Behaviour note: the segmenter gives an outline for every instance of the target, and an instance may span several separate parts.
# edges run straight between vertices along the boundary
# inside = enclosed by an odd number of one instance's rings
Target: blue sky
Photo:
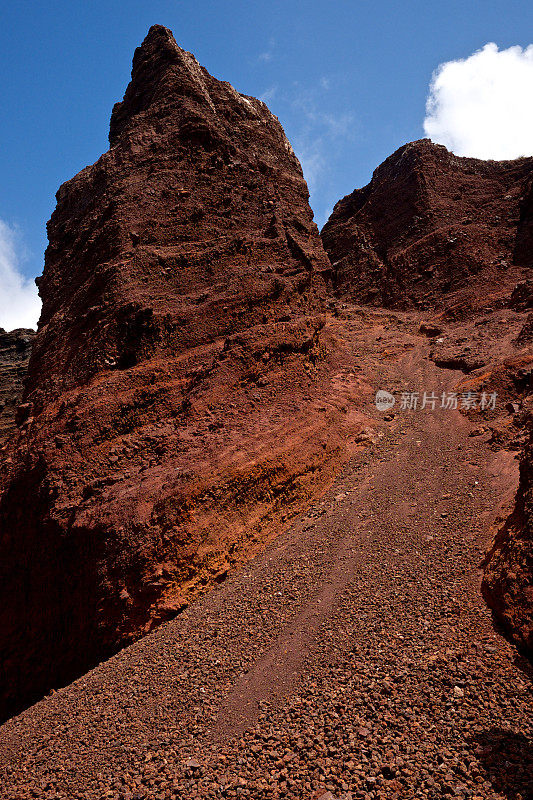
[[[524,2],[487,0],[449,0],[443,3],[328,0],[304,2],[293,0],[262,2],[183,0],[56,2],[17,2],[3,5],[0,14],[0,111],[2,115],[0,157],[0,219],[13,233],[19,268],[27,277],[40,274],[46,239],[45,224],[53,210],[56,188],[106,150],[109,118],[113,103],[121,98],[129,78],[132,54],[152,23],[170,26],[179,44],[192,52],[215,77],[229,81],[241,92],[261,97],[278,116],[302,161],[311,191],[311,202],[320,226],[338,198],[369,181],[373,169],[402,143],[422,137],[426,98],[432,74],[440,63],[467,57],[490,41],[502,48],[529,45],[533,31],[533,6]],[[531,104],[531,94],[523,100]]]

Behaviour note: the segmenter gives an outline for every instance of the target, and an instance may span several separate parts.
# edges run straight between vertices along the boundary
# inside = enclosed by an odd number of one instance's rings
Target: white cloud
[[[18,328],[35,328],[40,314],[41,304],[34,281],[26,278],[22,274],[19,267],[23,252],[17,230],[0,219],[0,326],[8,331]]]
[[[319,108],[319,101],[314,92],[302,91],[292,102],[293,108],[302,114],[308,125],[321,129],[325,135],[333,138],[342,137],[349,137],[354,118],[352,113],[348,112],[330,113],[325,112]]]
[[[275,39],[271,37],[268,44],[268,47],[265,51],[260,53],[257,58],[257,63],[268,63],[272,61],[274,57],[274,51],[276,47],[276,43]]]
[[[522,155],[533,155],[533,106],[531,99],[533,92],[533,44],[523,49],[517,45],[501,51],[495,43],[489,43],[467,58],[441,64],[433,75],[427,102],[424,130],[433,141],[444,145],[457,155],[499,160],[516,158]]]

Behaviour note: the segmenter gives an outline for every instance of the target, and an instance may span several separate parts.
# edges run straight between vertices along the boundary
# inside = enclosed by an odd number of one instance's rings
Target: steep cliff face
[[[303,317],[307,320],[320,309],[318,274],[328,265],[308,203],[308,192],[299,164],[278,121],[260,101],[240,95],[229,84],[215,80],[187,53],[177,46],[169,30],[155,26],[135,54],[131,82],[122,101],[114,106],[110,129],[110,151],[59,189],[56,208],[48,226],[49,243],[40,290],[43,300],[42,329],[30,367],[29,396],[37,404],[82,383],[105,368],[125,369],[156,355],[181,353],[258,325],[290,326]]]
[[[514,390],[507,407],[513,412],[512,421],[514,429],[520,431],[520,480],[513,511],[499,531],[485,560],[482,593],[496,619],[510,638],[533,660],[533,318],[530,310],[533,306],[532,282],[530,278],[518,284],[512,293],[510,304],[517,315],[521,313],[525,321],[513,343],[522,350],[524,362],[521,369],[511,369]],[[525,397],[520,398],[521,391]]]
[[[357,302],[396,307],[430,307],[441,303],[445,294],[465,286],[481,272],[484,288],[501,283],[506,271],[514,264],[530,266],[532,262],[532,205],[531,182],[533,159],[526,158],[505,162],[496,162],[458,157],[427,139],[404,145],[376,169],[370,183],[339,201],[322,232],[322,238],[333,265],[333,279],[336,292]]]
[[[493,611],[496,618],[517,645],[533,659],[533,416],[530,414],[528,422],[528,440],[521,457],[520,472],[520,483],[514,511],[497,535],[492,548],[485,561],[482,588],[484,597]]]
[[[183,608],[191,595],[224,578],[228,569],[278,530],[285,516],[328,482],[347,444],[336,422],[348,419],[345,396],[334,376],[327,340],[318,337],[323,324],[323,274],[330,267],[313,220],[302,170],[278,122],[264,104],[211,77],[192,56],[178,47],[169,30],[155,25],[134,55],[131,84],[111,115],[110,151],[61,187],[48,229],[49,245],[39,289],[44,305],[31,360],[18,437],[2,477],[0,567],[1,714],[6,714],[76,674]]]
[[[0,328],[0,447],[4,446],[6,441],[15,428],[15,412],[21,398],[23,389],[23,380],[26,376],[32,343],[35,336],[35,331],[31,329],[18,329],[8,332]]]

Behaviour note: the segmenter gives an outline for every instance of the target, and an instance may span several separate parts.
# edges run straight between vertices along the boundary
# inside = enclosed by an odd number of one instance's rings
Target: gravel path
[[[388,424],[374,409],[380,440],[357,454],[325,497],[250,563],[176,619],[0,728],[0,770],[3,800],[33,798],[155,800],[174,798],[359,798],[471,798],[521,800],[533,799],[533,686],[531,669],[495,631],[479,593],[479,563],[490,538],[489,526],[516,487],[517,469],[513,454],[491,451],[484,436],[468,437],[473,426],[456,411],[398,411]],[[365,352],[365,369],[374,371],[376,388],[444,389],[457,377],[427,360],[427,344],[383,316],[382,338],[354,321],[354,354]],[[399,356],[383,357],[392,341]]]

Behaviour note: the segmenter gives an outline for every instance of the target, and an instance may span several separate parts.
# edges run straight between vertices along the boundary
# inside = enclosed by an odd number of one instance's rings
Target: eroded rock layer
[[[357,382],[339,380],[342,345],[322,336],[324,295],[322,275],[330,267],[311,214],[302,171],[278,121],[264,104],[211,77],[191,55],[178,47],[169,30],[155,25],[134,55],[131,84],[111,115],[110,151],[61,187],[49,226],[49,244],[39,288],[44,307],[32,357],[18,436],[4,480],[1,500],[0,605],[1,714],[6,714],[80,672],[183,608],[191,595],[224,578],[229,568],[278,531],[286,516],[326,484],[347,447],[345,432],[356,420],[350,409]]]
[[[529,266],[533,263],[532,236],[532,188],[533,158],[499,162],[458,157],[426,139],[404,145],[376,169],[370,183],[339,201],[322,232],[323,242],[332,262],[334,287],[340,295],[358,302],[395,307],[430,307],[440,304],[447,293],[465,286],[481,273],[484,288],[506,281],[505,272],[514,265]]]
[[[18,329],[8,332],[0,328],[0,447],[4,446],[7,439],[13,431],[15,426],[15,410],[21,399],[23,387],[23,380],[26,375],[33,340],[36,332],[30,329]]]

